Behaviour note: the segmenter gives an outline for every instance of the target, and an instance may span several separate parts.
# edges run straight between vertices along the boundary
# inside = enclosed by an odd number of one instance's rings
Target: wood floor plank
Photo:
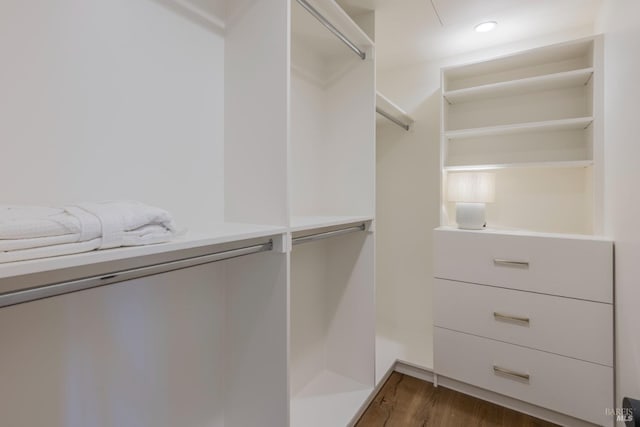
[[[441,387],[436,388],[430,383],[395,372],[390,377],[358,422],[355,427],[513,427],[517,426],[528,427],[551,427],[556,425],[452,390]]]

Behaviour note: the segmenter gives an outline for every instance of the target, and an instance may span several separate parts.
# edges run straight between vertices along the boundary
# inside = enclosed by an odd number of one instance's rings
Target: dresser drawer
[[[434,368],[436,373],[466,383],[552,410],[601,425],[612,426],[612,418],[606,415],[605,410],[613,406],[613,369],[608,367],[488,339],[436,327],[434,332],[435,336]]]
[[[613,305],[593,302],[473,284],[436,279],[434,291],[434,325],[446,328],[520,345],[609,366],[613,366]]]
[[[434,258],[435,277],[439,278],[483,284],[602,302],[612,303],[613,297],[613,246],[612,242],[586,238],[528,234],[502,233],[487,231],[465,231],[453,229],[435,229],[434,234],[435,247]]]

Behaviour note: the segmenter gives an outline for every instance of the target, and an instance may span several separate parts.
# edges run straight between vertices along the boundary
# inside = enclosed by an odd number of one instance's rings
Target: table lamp
[[[466,172],[462,173],[450,173],[448,176],[448,200],[456,203],[456,220],[458,227],[462,229],[479,230],[483,229],[486,225],[485,212],[485,203],[490,203],[494,201],[495,195],[495,174],[486,172]]]

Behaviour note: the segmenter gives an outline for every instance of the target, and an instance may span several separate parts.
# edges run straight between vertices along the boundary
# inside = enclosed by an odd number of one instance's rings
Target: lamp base
[[[456,205],[456,221],[459,229],[477,230],[481,230],[486,227],[485,212],[485,203],[464,203],[458,202]]]

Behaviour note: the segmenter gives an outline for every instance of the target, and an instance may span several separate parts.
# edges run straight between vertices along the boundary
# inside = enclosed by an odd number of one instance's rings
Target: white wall
[[[233,222],[287,225],[289,220],[288,203],[288,116],[289,86],[288,29],[289,23],[287,2],[280,0],[237,0],[228,2],[229,16],[226,28],[224,65],[225,71],[225,220]]]
[[[224,71],[223,67],[224,41],[220,34],[183,14],[177,14],[161,0],[33,0],[3,0],[0,4],[0,142],[2,149],[0,176],[0,203],[63,203],[82,200],[135,199],[167,208],[175,214],[181,225],[194,228],[212,220],[222,220],[224,175]]]
[[[640,194],[637,188],[640,177],[638,162],[640,155],[637,125],[639,112],[640,88],[638,73],[640,66],[640,3],[636,0],[609,0],[604,3],[601,25],[605,33],[605,231],[615,240],[616,312],[616,358],[616,384],[617,392],[616,405],[621,407],[621,399],[625,396],[640,398],[640,342],[638,330],[640,326],[640,312],[637,304],[640,299],[640,229],[637,222],[640,215]]]
[[[411,131],[407,132],[383,120],[379,120],[377,143],[377,273],[378,330],[388,338],[401,340],[400,351],[412,362],[432,368],[432,245],[432,229],[439,225],[440,176],[439,172],[440,152],[440,67],[479,61],[514,52],[592,35],[594,31],[591,25],[543,37],[408,67],[377,70],[377,89],[408,112],[416,121]],[[494,207],[493,211],[501,222],[510,222],[506,215],[514,214]],[[576,193],[569,203],[582,203],[580,196],[584,189],[568,189]],[[504,199],[508,199],[509,186],[504,186]]]

